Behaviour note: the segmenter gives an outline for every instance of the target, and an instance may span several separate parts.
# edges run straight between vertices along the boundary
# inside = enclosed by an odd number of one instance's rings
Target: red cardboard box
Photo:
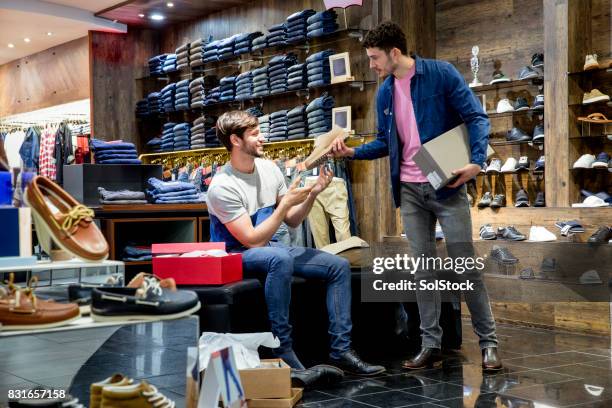
[[[220,249],[225,251],[225,242],[212,242],[208,243],[186,243],[152,244],[152,258],[153,273],[161,278],[173,277],[178,285],[219,285],[242,280],[243,275],[241,254],[231,254],[221,257],[181,257],[177,256],[167,257],[161,257],[157,255],[170,254],[180,254],[198,250]]]

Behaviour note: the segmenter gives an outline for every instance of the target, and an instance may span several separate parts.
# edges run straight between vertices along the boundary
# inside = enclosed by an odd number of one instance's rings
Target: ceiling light
[[[52,34],[52,32],[47,32],[47,36],[51,36]]]
[[[160,21],[164,19],[165,17],[162,15],[157,13],[155,14],[150,15],[150,19],[157,21]]]
[[[145,17],[145,14],[140,13],[139,12],[138,17],[143,18]]]
[[[174,7],[174,3],[172,2],[168,2],[166,3],[167,7],[171,8]]]
[[[15,47],[13,43],[9,43],[8,46],[10,48],[14,48]]]
[[[30,38],[26,37],[25,39],[24,37],[24,42],[29,43],[31,41]]]

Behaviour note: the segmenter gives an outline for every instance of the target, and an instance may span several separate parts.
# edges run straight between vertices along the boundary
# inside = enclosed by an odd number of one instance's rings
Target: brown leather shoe
[[[93,220],[93,211],[77,201],[58,185],[45,177],[36,176],[26,190],[25,201],[31,207],[39,241],[46,253],[51,254],[51,241],[55,242],[61,249],[75,256],[88,261],[101,261],[108,257],[108,245],[104,237]]]
[[[416,356],[409,360],[404,361],[402,364],[402,368],[413,370],[433,367],[442,365],[442,357],[439,349],[429,348],[422,348]]]
[[[490,347],[482,349],[482,353],[483,358],[482,363],[482,367],[484,371],[497,371],[502,369],[503,367],[501,359],[498,354],[497,347]]]
[[[79,318],[80,314],[78,305],[70,303],[67,304],[37,299],[34,293],[34,288],[37,282],[37,278],[33,277],[26,288],[21,288],[13,283],[14,274],[11,274],[6,289],[0,290],[0,322],[4,330],[19,330],[42,329],[61,326],[65,325]]]

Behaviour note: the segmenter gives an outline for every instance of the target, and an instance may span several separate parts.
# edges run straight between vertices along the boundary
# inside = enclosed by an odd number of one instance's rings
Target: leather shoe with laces
[[[309,389],[316,388],[327,387],[341,382],[344,377],[343,371],[338,368],[329,365],[321,364],[303,370],[291,369],[291,373],[292,387]]]
[[[403,368],[413,370],[432,367],[438,365],[442,364],[442,357],[440,351],[440,349],[423,347],[420,351],[416,356],[410,359],[403,362],[402,365]]]
[[[501,359],[498,354],[497,347],[487,347],[482,350],[482,357],[483,355],[482,363],[482,367],[484,371],[497,371],[502,369],[503,367]]]
[[[341,369],[345,372],[350,374],[364,376],[371,376],[380,374],[386,371],[385,367],[378,365],[373,365],[365,362],[358,356],[354,350],[349,350],[341,355],[339,359],[331,358],[330,360],[331,364]]]

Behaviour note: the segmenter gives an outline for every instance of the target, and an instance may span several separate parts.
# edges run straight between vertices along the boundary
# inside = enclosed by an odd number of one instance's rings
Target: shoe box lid
[[[209,250],[214,249],[221,250],[225,250],[226,246],[225,242],[204,242],[200,243],[174,243],[152,244],[151,250],[153,255],[170,254],[185,253],[198,250]]]

